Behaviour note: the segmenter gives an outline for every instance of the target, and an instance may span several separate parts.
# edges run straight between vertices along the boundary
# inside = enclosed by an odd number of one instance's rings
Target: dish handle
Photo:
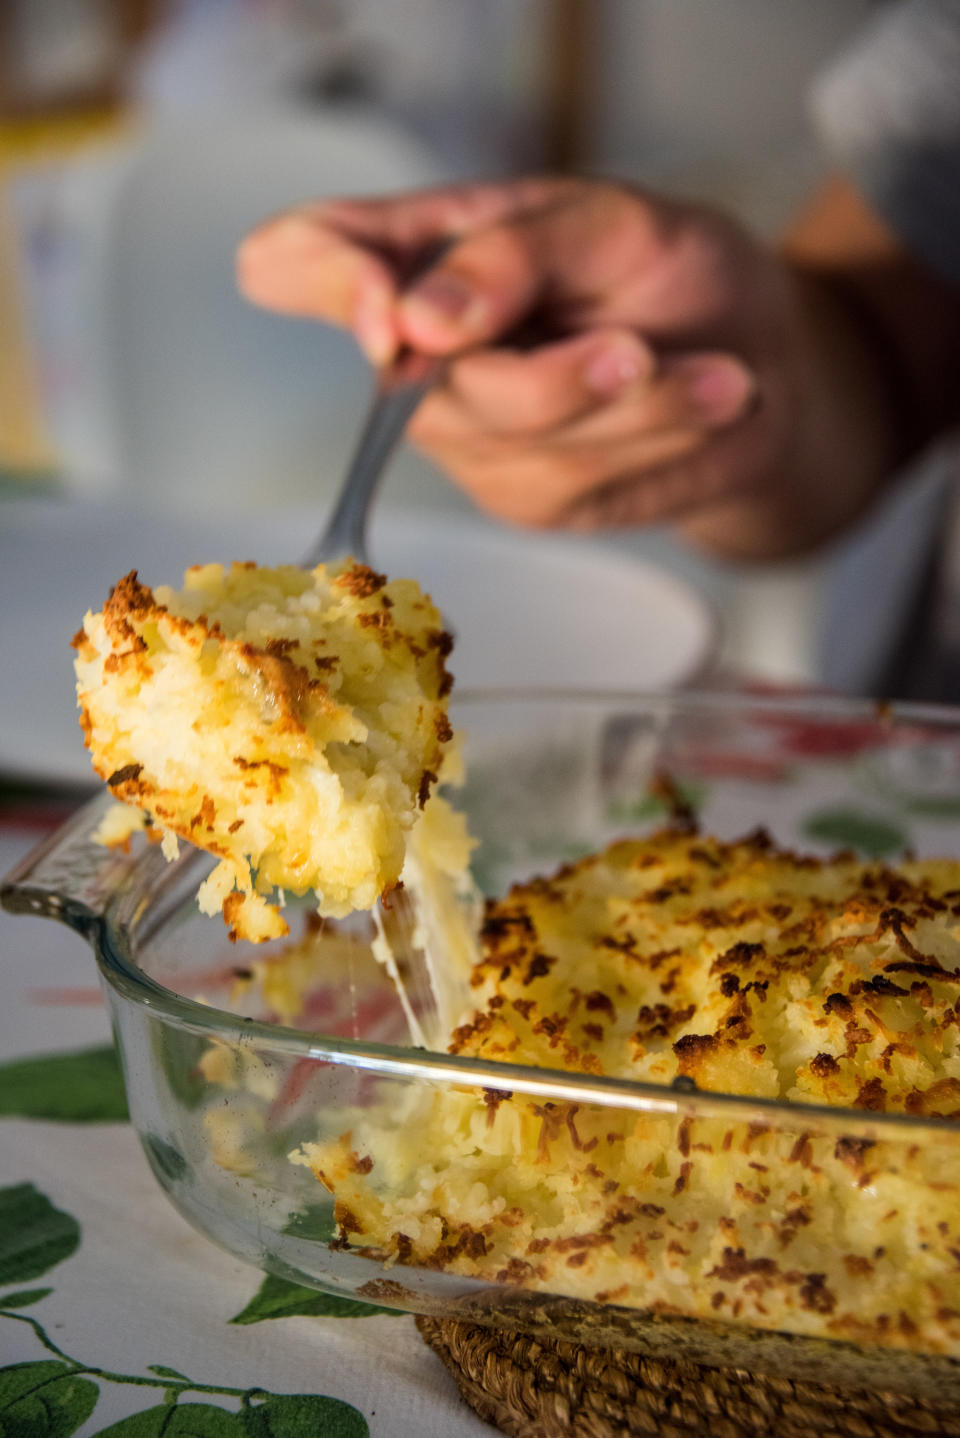
[[[86,938],[103,917],[108,904],[126,885],[142,857],[142,852],[106,847],[93,837],[109,808],[118,802],[106,791],[86,803],[68,820],[39,844],[7,875],[0,880],[0,906],[12,914],[33,914],[62,921]]]

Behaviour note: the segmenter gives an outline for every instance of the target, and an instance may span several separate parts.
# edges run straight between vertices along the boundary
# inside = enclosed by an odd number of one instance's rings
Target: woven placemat
[[[835,1438],[912,1438],[918,1434],[960,1438],[960,1409],[902,1395],[788,1381],[732,1368],[712,1368],[688,1362],[647,1358],[624,1350],[595,1350],[569,1343],[455,1321],[420,1316],[415,1320],[422,1337],[451,1371],[465,1400],[480,1417],[514,1438],[627,1438],[639,1435],[678,1438],[707,1434],[712,1438]]]

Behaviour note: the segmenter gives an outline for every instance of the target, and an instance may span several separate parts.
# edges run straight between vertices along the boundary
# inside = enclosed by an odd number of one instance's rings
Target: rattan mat
[[[902,1395],[788,1381],[731,1368],[710,1368],[695,1363],[647,1358],[624,1350],[592,1350],[567,1342],[545,1339],[450,1320],[417,1317],[419,1333],[451,1371],[465,1400],[481,1417],[514,1438],[620,1438],[642,1435],[676,1438],[710,1434],[710,1438],[835,1438],[911,1438],[918,1434],[960,1438],[960,1409]]]

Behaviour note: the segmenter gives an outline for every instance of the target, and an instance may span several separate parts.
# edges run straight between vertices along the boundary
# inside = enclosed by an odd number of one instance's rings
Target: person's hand
[[[239,249],[238,277],[245,296],[264,306],[349,327],[374,364],[386,362],[400,345],[455,357],[446,382],[426,399],[411,424],[411,437],[486,510],[521,525],[577,527],[679,520],[693,538],[729,554],[770,555],[800,549],[843,525],[866,503],[888,466],[892,442],[884,414],[884,387],[853,317],[814,276],[804,277],[735,224],[705,209],[670,202],[615,184],[573,180],[537,179],[410,194],[387,199],[317,203],[283,214],[256,230]],[[405,288],[406,279],[440,241],[453,241],[440,260]]]

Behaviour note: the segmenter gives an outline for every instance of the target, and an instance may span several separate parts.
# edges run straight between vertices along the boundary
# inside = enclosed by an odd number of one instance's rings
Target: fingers
[[[548,433],[588,413],[626,388],[650,380],[656,367],[652,352],[640,337],[624,330],[597,331],[542,346],[526,354],[504,349],[478,351],[459,360],[451,370],[449,417],[454,427],[533,436]]]
[[[263,307],[308,318],[323,320],[353,329],[362,347],[374,363],[383,363],[394,353],[398,339],[395,317],[396,281],[390,264],[374,252],[361,246],[306,211],[294,211],[258,229],[243,242],[237,254],[237,282],[244,297]]]
[[[400,336],[396,313],[397,297],[411,268],[430,245],[521,214],[570,188],[567,180],[535,179],[508,184],[453,187],[373,200],[338,200],[302,206],[265,222],[242,242],[237,255],[237,280],[242,293],[254,303],[286,313],[333,322],[351,328],[370,359],[379,365],[394,355]]]
[[[662,265],[677,221],[673,208],[615,186],[549,178],[456,187],[380,199],[330,201],[293,210],[261,226],[240,246],[237,265],[240,288],[254,303],[352,327],[369,357],[379,364],[391,356],[402,339],[426,353],[452,353],[486,343],[506,333],[540,307],[549,312],[556,327],[571,333],[617,320],[620,297],[635,290],[639,277]],[[410,283],[411,275],[432,245],[453,239],[457,242],[422,276]]]
[[[303,207],[317,222],[334,227],[359,242],[400,254],[428,248],[440,240],[448,240],[558,201],[578,188],[574,181],[552,177],[533,177],[504,182],[441,186],[392,196],[357,199],[335,199]]]
[[[576,332],[615,316],[619,294],[653,263],[662,261],[666,234],[672,223],[672,210],[666,205],[653,206],[635,194],[600,185],[557,186],[500,218],[465,232],[455,246],[402,296],[397,310],[401,333],[413,347],[434,353],[453,353],[490,342],[508,333],[540,308],[562,328]]]
[[[596,331],[522,355],[496,349],[467,355],[452,366],[448,385],[430,396],[413,420],[410,432],[419,444],[429,445],[442,438],[448,446],[467,449],[485,438],[526,439],[533,443],[574,447],[685,429],[708,430],[728,425],[748,410],[756,392],[756,377],[737,356],[709,352],[667,358],[658,363],[648,345],[627,330]]]
[[[398,305],[398,321],[404,338],[413,348],[440,354],[452,353],[497,340],[535,310],[543,294],[544,272],[532,247],[529,227],[515,221],[485,228],[464,238],[407,291]]]
[[[644,477],[697,455],[719,434],[749,414],[756,395],[756,378],[736,357],[705,352],[669,359],[654,373],[649,351],[629,349],[630,336],[615,332],[587,336],[530,356],[476,355],[455,364],[452,385],[427,400],[412,425],[412,438],[460,483],[480,506],[505,519],[535,526],[565,523],[595,496],[612,494],[622,481],[642,489]],[[591,385],[591,365],[601,368],[612,388],[603,394]],[[622,358],[625,366],[618,379],[614,359]]]

